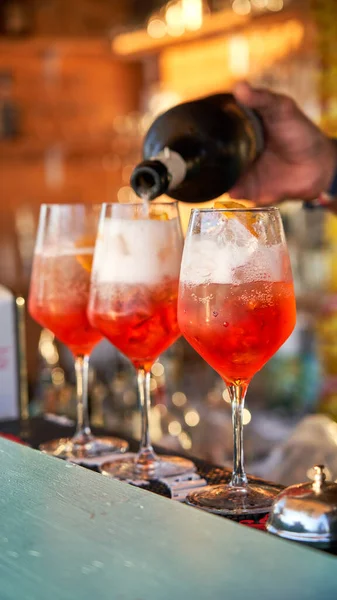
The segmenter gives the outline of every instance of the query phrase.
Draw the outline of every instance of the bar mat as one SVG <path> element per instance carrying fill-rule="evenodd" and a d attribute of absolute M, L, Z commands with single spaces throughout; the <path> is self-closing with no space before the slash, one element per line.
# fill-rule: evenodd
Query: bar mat
<path fill-rule="evenodd" d="M 218 467 L 210 466 L 200 461 L 195 461 L 197 468 L 197 473 L 201 479 L 205 479 L 208 485 L 215 485 L 229 482 L 231 475 L 230 471 L 224 470 Z M 257 514 L 251 514 L 239 517 L 234 516 L 230 517 L 222 517 L 224 518 L 228 518 L 239 523 L 256 529 L 265 530 L 265 525 L 268 518 L 268 512 Z M 147 485 L 139 485 L 140 488 L 168 498 L 172 497 L 170 488 L 161 481 L 155 480 L 151 480 L 145 484 Z M 98 467 L 90 467 L 87 465 L 83 464 L 84 467 L 95 471 L 100 472 Z M 280 491 L 284 488 L 280 485 Z M 251 478 L 255 481 L 257 478 Z"/>

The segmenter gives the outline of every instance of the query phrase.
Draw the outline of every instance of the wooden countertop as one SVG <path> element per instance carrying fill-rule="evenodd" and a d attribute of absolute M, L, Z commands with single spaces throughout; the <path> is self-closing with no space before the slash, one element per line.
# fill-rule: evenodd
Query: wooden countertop
<path fill-rule="evenodd" d="M 336 559 L 329 555 L 301 547 L 218 517 L 207 514 L 78 467 L 44 455 L 31 449 L 0 438 L 1 471 L 0 476 L 0 594 L 1 600 L 113 600 L 211 600 L 215 599 L 242 600 L 283 600 L 288 597 L 300 600 L 332 599 L 336 597 L 337 581 Z"/>

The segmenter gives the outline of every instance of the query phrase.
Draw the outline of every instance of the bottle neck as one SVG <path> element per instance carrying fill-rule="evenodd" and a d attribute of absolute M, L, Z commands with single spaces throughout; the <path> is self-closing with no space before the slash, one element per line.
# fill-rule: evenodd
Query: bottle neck
<path fill-rule="evenodd" d="M 166 148 L 153 157 L 140 163 L 132 173 L 130 182 L 133 189 L 139 197 L 149 200 L 152 200 L 165 193 L 176 188 L 184 179 L 187 171 L 187 167 L 186 163 L 179 153 Z"/>
<path fill-rule="evenodd" d="M 175 189 L 185 178 L 187 170 L 187 165 L 185 161 L 180 154 L 171 150 L 167 147 L 155 157 L 152 159 L 159 161 L 166 167 L 168 175 L 169 182 L 168 183 L 167 191 Z"/>

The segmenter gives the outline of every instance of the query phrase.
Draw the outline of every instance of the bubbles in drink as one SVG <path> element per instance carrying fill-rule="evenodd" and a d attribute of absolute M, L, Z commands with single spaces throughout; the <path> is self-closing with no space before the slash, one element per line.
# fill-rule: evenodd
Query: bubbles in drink
<path fill-rule="evenodd" d="M 149 365 L 180 335 L 177 320 L 177 305 L 178 281 L 183 243 L 178 218 L 170 219 L 163 206 L 151 205 L 147 207 L 140 203 L 132 218 L 111 218 L 105 220 L 99 232 L 95 254 L 93 269 L 92 292 L 89 307 L 90 320 L 116 347 L 128 357 L 137 368 Z M 145 214 L 148 207 L 151 214 Z"/>
<path fill-rule="evenodd" d="M 181 268 L 181 281 L 191 284 L 198 285 L 210 283 L 235 284 L 257 280 L 278 281 L 283 275 L 283 262 L 284 252 L 281 244 L 265 248 L 262 244 L 259 244 L 258 239 L 246 231 L 244 235 L 246 242 L 242 245 L 236 240 L 230 238 L 223 233 L 217 235 L 216 240 L 208 239 L 206 235 L 197 234 L 187 239 L 185 243 L 186 252 L 184 253 Z"/>
<path fill-rule="evenodd" d="M 180 279 L 179 310 L 179 323 L 182 333 L 202 357 L 230 383 L 241 380 L 249 381 L 289 336 L 294 326 L 296 311 L 290 264 L 286 248 L 272 216 L 264 221 L 259 213 L 225 213 L 214 210 L 204 212 L 193 224 L 193 234 L 187 237 L 183 256 Z"/>
<path fill-rule="evenodd" d="M 296 310 L 292 282 L 258 281 L 234 285 L 214 282 L 206 285 L 181 285 L 179 303 L 179 325 L 184 336 L 208 363 L 230 383 L 240 380 L 249 380 L 269 359 L 289 336 L 294 326 Z M 201 299 L 207 294 L 208 301 L 206 305 Z M 213 315 L 217 313 L 217 318 L 209 319 L 209 314 Z"/>
<path fill-rule="evenodd" d="M 93 248 L 80 248 L 70 245 L 61 251 L 51 245 L 43 254 L 35 254 L 30 297 L 30 312 L 34 319 L 43 326 L 48 328 L 76 354 L 89 354 L 97 342 L 101 339 L 101 335 L 90 326 L 87 316 L 87 308 L 90 284 L 90 269 L 89 265 L 92 260 Z"/>

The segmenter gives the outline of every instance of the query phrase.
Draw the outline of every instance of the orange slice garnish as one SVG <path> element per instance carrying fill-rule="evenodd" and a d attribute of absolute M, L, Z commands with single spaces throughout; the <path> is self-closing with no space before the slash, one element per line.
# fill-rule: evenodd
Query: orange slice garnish
<path fill-rule="evenodd" d="M 169 214 L 164 211 L 160 211 L 154 204 L 152 207 L 150 202 L 139 202 L 135 208 L 133 218 L 135 220 L 142 220 L 146 219 L 155 220 L 165 221 L 169 220 Z"/>
<path fill-rule="evenodd" d="M 214 209 L 243 209 L 247 208 L 246 204 L 242 202 L 227 200 L 225 201 L 214 201 Z M 240 221 L 246 228 L 251 234 L 257 237 L 257 234 L 254 228 L 254 225 L 256 221 L 256 215 L 252 212 L 247 213 L 244 222 Z M 238 218 L 235 212 L 229 212 L 224 213 L 227 219 Z"/>
<path fill-rule="evenodd" d="M 153 220 L 168 221 L 169 219 L 169 217 L 167 213 L 165 212 L 157 212 L 155 213 L 151 213 L 150 215 L 150 219 Z"/>
<path fill-rule="evenodd" d="M 77 239 L 74 246 L 79 249 L 79 254 L 76 254 L 76 259 L 81 266 L 88 272 L 90 273 L 92 269 L 93 259 L 93 251 L 95 244 L 96 240 L 94 236 L 85 235 Z M 81 250 L 89 251 L 81 253 Z"/>
<path fill-rule="evenodd" d="M 214 208 L 221 209 L 243 209 L 245 208 L 245 204 L 237 201 L 225 200 L 227 201 L 220 201 L 218 200 L 214 202 Z"/>

